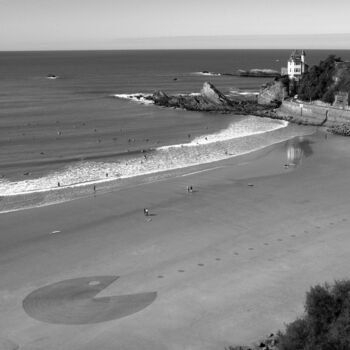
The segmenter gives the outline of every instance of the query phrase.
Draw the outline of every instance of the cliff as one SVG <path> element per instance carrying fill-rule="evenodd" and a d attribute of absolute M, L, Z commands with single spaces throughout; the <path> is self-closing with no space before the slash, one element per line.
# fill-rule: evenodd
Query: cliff
<path fill-rule="evenodd" d="M 288 96 L 288 89 L 285 85 L 283 81 L 279 80 L 275 80 L 261 87 L 260 92 L 258 98 L 258 103 L 261 104 L 266 105 L 264 104 L 269 104 L 274 101 L 278 101 L 281 102 L 285 99 L 284 98 Z"/>

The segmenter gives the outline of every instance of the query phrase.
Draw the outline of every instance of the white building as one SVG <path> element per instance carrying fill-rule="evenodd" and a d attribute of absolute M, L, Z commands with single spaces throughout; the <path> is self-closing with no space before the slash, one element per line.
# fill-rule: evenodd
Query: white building
<path fill-rule="evenodd" d="M 306 55 L 304 50 L 294 50 L 291 54 L 288 63 L 287 70 L 286 68 L 282 68 L 281 74 L 284 75 L 288 75 L 290 79 L 297 80 L 308 70 L 308 66 L 305 62 L 305 57 Z"/>

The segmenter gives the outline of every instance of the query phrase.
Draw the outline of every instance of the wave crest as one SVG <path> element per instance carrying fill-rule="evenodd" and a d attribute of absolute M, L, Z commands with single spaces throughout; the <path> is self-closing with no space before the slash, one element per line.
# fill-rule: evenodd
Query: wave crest
<path fill-rule="evenodd" d="M 249 116 L 249 117 L 231 123 L 227 128 L 216 133 L 200 136 L 188 143 L 161 147 L 149 152 L 128 156 L 120 156 L 117 161 L 112 162 L 92 161 L 86 161 L 73 164 L 58 171 L 52 172 L 40 178 L 30 179 L 14 182 L 4 179 L 0 179 L 0 190 L 3 196 L 9 196 L 39 192 L 43 192 L 81 186 L 154 173 L 208 163 L 233 157 L 259 149 L 282 140 L 272 136 L 271 140 L 264 135 L 257 140 L 250 138 L 256 135 L 271 132 L 287 126 L 289 122 Z"/>

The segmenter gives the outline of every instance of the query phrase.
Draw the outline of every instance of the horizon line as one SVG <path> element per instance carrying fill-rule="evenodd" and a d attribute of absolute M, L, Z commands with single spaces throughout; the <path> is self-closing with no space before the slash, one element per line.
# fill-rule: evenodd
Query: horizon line
<path fill-rule="evenodd" d="M 26 42 L 11 43 L 14 45 L 0 50 L 0 52 L 61 51 L 107 51 L 118 50 L 122 51 L 127 50 L 230 50 L 238 49 L 261 50 L 286 50 L 297 47 L 301 47 L 307 50 L 349 50 L 350 33 L 319 33 L 317 34 L 266 34 L 218 35 L 159 36 L 145 37 L 126 37 L 92 42 L 88 39 L 84 39 L 71 41 L 41 42 L 29 44 Z"/>

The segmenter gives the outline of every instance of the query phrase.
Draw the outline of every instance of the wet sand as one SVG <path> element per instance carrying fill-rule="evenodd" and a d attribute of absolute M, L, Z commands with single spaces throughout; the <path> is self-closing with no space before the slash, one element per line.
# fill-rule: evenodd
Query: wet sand
<path fill-rule="evenodd" d="M 222 349 L 226 346 L 250 342 L 277 330 L 302 313 L 305 293 L 311 285 L 348 277 L 350 237 L 348 233 L 350 169 L 349 139 L 319 134 L 309 137 L 307 157 L 303 157 L 301 166 L 286 168 L 286 143 L 279 144 L 264 150 L 154 182 L 130 184 L 115 191 L 61 204 L 0 215 L 0 345 L 7 349 L 17 343 L 20 349 L 186 349 Z M 86 316 L 100 304 L 111 319 L 96 316 L 97 323 L 87 324 Z M 122 318 L 109 313 L 108 306 L 124 295 Z M 89 289 L 98 287 L 99 275 L 113 282 L 104 288 L 92 300 Z M 58 322 L 52 322 L 60 305 L 68 311 Z M 22 303 L 31 292 L 35 302 L 25 310 Z M 34 317 L 38 310 L 46 315 L 44 322 Z M 132 297 L 145 294 L 157 297 L 145 300 Z M 194 193 L 187 193 L 186 185 L 194 186 Z M 149 208 L 151 216 L 143 216 L 143 208 Z"/>

